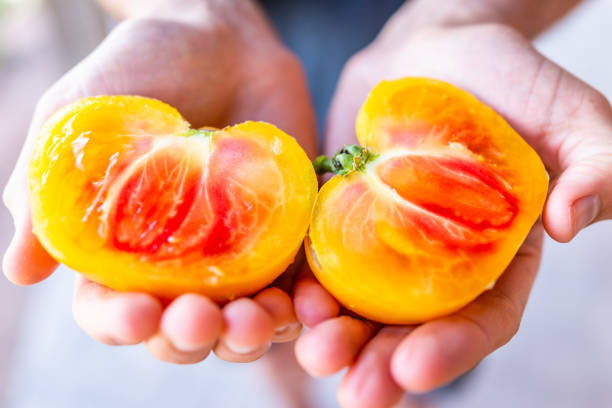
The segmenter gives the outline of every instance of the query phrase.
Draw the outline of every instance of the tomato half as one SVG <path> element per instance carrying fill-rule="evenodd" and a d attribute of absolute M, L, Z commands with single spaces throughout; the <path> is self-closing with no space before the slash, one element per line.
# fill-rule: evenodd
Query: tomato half
<path fill-rule="evenodd" d="M 325 184 L 319 193 L 311 221 L 307 250 L 310 264 L 320 282 L 348 308 L 372 320 L 393 324 L 419 323 L 457 310 L 474 299 L 496 281 L 515 255 L 543 208 L 548 188 L 548 176 L 538 155 L 497 113 L 466 92 L 446 83 L 426 78 L 407 78 L 381 83 L 372 91 L 358 115 L 356 130 L 360 145 L 345 146 L 333 159 L 319 159 L 316 166 L 338 173 Z"/>
<path fill-rule="evenodd" d="M 53 257 L 91 279 L 118 290 L 144 291 L 164 297 L 173 297 L 186 292 L 198 292 L 220 301 L 252 293 L 272 282 L 293 260 L 306 233 L 317 187 L 315 174 L 306 155 L 294 139 L 272 125 L 260 122 L 247 122 L 222 129 L 192 129 L 175 109 L 157 100 L 135 96 L 100 96 L 80 100 L 61 110 L 48 120 L 36 141 L 29 169 L 29 180 L 33 229 L 42 244 Z"/>

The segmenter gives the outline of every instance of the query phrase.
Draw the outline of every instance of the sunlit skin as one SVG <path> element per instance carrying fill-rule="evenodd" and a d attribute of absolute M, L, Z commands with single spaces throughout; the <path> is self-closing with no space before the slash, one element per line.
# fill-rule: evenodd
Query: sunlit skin
<path fill-rule="evenodd" d="M 612 148 L 609 137 L 612 132 L 612 112 L 606 98 L 534 51 L 525 36 L 532 36 L 560 17 L 577 0 L 468 0 L 456 3 L 445 0 L 411 0 L 386 26 L 377 40 L 349 61 L 341 77 L 327 118 L 325 153 L 332 154 L 344 143 L 355 143 L 354 124 L 359 107 L 371 89 L 382 80 L 413 76 L 438 78 L 465 89 L 499 112 L 540 155 L 552 177 L 552 192 L 545 207 L 543 222 L 536 225 L 496 286 L 456 314 L 419 326 L 381 326 L 342 314 L 339 303 L 303 268 L 294 289 L 295 311 L 306 325 L 312 327 L 297 343 L 297 355 L 303 366 L 313 375 L 328 375 L 349 366 L 338 390 L 339 402 L 346 407 L 389 407 L 406 391 L 428 391 L 456 378 L 511 338 L 517 329 L 540 261 L 542 224 L 554 239 L 568 241 L 590 222 L 611 218 Z M 128 1 L 103 0 L 122 18 L 146 18 L 121 24 L 102 45 L 47 92 L 37 106 L 25 147 L 3 197 L 15 220 L 16 235 L 4 258 L 3 271 L 12 282 L 29 285 L 45 278 L 58 266 L 32 235 L 27 196 L 26 165 L 34 138 L 44 121 L 59 108 L 83 96 L 102 94 L 138 94 L 157 98 L 175 106 L 192 125 L 222 127 L 247 120 L 266 120 L 295 137 L 312 158 L 315 152 L 314 122 L 304 78 L 297 60 L 282 47 L 258 11 L 254 13 L 249 1 L 226 0 Z M 210 298 L 194 294 L 183 295 L 167 305 L 149 294 L 117 292 L 78 276 L 73 306 L 74 318 L 89 335 L 108 344 L 132 344 L 145 341 L 154 357 L 176 363 L 192 363 L 204 359 L 213 348 L 219 357 L 232 361 L 251 361 L 262 355 L 271 340 L 295 338 L 297 324 L 290 297 L 278 288 L 267 288 L 250 298 L 240 298 L 220 308 Z"/>
<path fill-rule="evenodd" d="M 343 315 L 337 301 L 305 271 L 293 290 L 297 315 L 305 325 L 311 327 L 296 343 L 297 358 L 312 375 L 328 375 L 349 367 L 338 389 L 338 400 L 345 407 L 388 407 L 406 392 L 424 392 L 446 384 L 475 366 L 479 361 L 511 339 L 518 328 L 540 262 L 543 228 L 555 239 L 566 243 L 590 223 L 611 218 L 612 187 L 609 181 L 612 174 L 612 109 L 604 96 L 539 54 L 523 34 L 532 35 L 560 16 L 569 2 L 487 1 L 462 2 L 471 7 L 454 7 L 452 1 L 410 1 L 393 17 L 373 43 L 349 60 L 341 76 L 327 118 L 325 149 L 327 155 L 333 154 L 342 144 L 355 144 L 355 118 L 369 91 L 381 81 L 411 76 L 432 77 L 451 83 L 469 92 L 498 112 L 541 157 L 551 177 L 551 185 L 541 222 L 537 222 L 514 258 L 493 287 L 457 313 L 417 326 L 384 326 Z M 545 4 L 551 13 L 545 18 L 525 10 Z M 488 7 L 492 3 L 505 3 L 504 7 Z"/>
<path fill-rule="evenodd" d="M 28 174 L 33 231 L 46 250 L 58 260 L 97 282 L 120 291 L 140 291 L 171 299 L 185 293 L 199 293 L 219 302 L 254 293 L 272 282 L 292 263 L 306 233 L 317 189 L 316 177 L 309 159 L 294 139 L 272 125 L 262 122 L 247 122 L 222 129 L 193 130 L 175 109 L 157 100 L 135 96 L 99 96 L 82 99 L 58 111 L 43 126 L 34 147 Z"/>
<path fill-rule="evenodd" d="M 299 62 L 280 42 L 258 8 L 251 1 L 224 1 L 202 2 L 183 1 L 180 5 L 148 2 L 139 8 L 149 19 L 130 19 L 118 25 L 96 50 L 51 87 L 38 103 L 23 150 L 4 192 L 4 200 L 15 220 L 16 233 L 3 259 L 3 271 L 9 280 L 20 285 L 33 284 L 48 277 L 58 265 L 32 233 L 27 182 L 27 164 L 31 156 L 34 141 L 44 122 L 60 108 L 86 96 L 124 94 L 152 97 L 174 106 L 193 127 L 210 126 L 220 128 L 250 120 L 272 123 L 295 138 L 310 157 L 315 155 L 315 124 L 305 79 Z M 180 296 L 170 302 L 144 292 L 119 292 L 79 276 L 76 281 L 73 311 L 76 322 L 92 337 L 106 344 L 121 345 L 145 342 L 152 355 L 161 360 L 176 363 L 194 363 L 202 360 L 212 351 L 224 360 L 242 362 L 251 361 L 261 357 L 273 341 L 287 341 L 296 337 L 300 330 L 286 286 L 264 288 L 251 297 L 242 297 L 220 306 L 209 297 L 193 293 Z M 139 17 L 128 13 L 119 17 Z M 131 2 L 121 2 L 120 6 L 128 6 Z"/>
<path fill-rule="evenodd" d="M 540 158 L 499 115 L 467 93 L 447 83 L 425 78 L 407 78 L 381 82 L 370 94 L 357 117 L 357 133 L 360 144 L 367 150 L 359 150 L 348 163 L 350 171 L 346 174 L 339 173 L 321 188 L 313 214 L 307 245 L 310 265 L 319 281 L 348 309 L 376 321 L 391 324 L 415 324 L 453 312 L 464 306 L 495 282 L 512 259 L 542 210 L 547 191 L 548 177 Z M 358 166 L 359 160 L 367 162 Z"/>

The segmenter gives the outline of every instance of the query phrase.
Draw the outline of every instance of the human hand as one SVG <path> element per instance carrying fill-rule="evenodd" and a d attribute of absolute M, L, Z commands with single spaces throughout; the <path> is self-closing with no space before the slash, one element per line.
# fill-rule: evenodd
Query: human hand
<path fill-rule="evenodd" d="M 327 375 L 350 366 L 337 392 L 342 406 L 389 406 L 401 396 L 403 391 L 422 392 L 431 390 L 453 380 L 473 367 L 484 357 L 510 340 L 517 330 L 538 266 L 541 254 L 543 225 L 553 238 L 562 242 L 570 241 L 587 224 L 612 217 L 612 110 L 607 100 L 599 93 L 539 54 L 522 34 L 510 27 L 499 24 L 454 25 L 424 28 L 409 33 L 396 27 L 401 21 L 396 19 L 387 26 L 375 42 L 350 60 L 341 76 L 329 113 L 326 134 L 326 153 L 331 154 L 344 144 L 355 143 L 354 122 L 359 108 L 370 90 L 381 80 L 410 76 L 424 76 L 444 80 L 469 91 L 503 115 L 509 122 L 541 156 L 550 174 L 552 187 L 544 212 L 543 221 L 536 224 L 511 264 L 493 288 L 456 313 L 415 327 L 384 327 L 339 313 L 339 304 L 313 279 L 306 275 L 295 285 L 294 300 L 298 319 L 313 329 L 301 336 L 296 345 L 297 357 L 306 370 L 315 375 Z"/>
<path fill-rule="evenodd" d="M 33 141 L 43 122 L 59 108 L 81 97 L 102 94 L 134 94 L 157 98 L 174 106 L 196 127 L 207 126 L 221 127 L 247 120 L 263 120 L 273 123 L 297 138 L 304 149 L 312 155 L 315 149 L 314 119 L 301 67 L 294 56 L 283 47 L 255 5 L 244 1 L 191 1 L 183 0 L 180 14 L 162 13 L 163 18 L 156 18 L 155 9 L 149 10 L 148 17 L 125 21 L 118 26 L 96 50 L 49 89 L 38 103 L 24 148 L 4 193 L 4 199 L 14 218 L 16 234 L 4 258 L 3 268 L 7 278 L 18 285 L 33 284 L 48 277 L 57 266 L 32 233 L 26 178 L 26 170 Z M 142 293 L 120 293 L 87 280 L 78 275 L 72 310 L 76 321 L 92 337 L 106 344 L 133 344 L 145 341 L 151 353 L 160 360 L 178 363 L 193 363 L 204 359 L 213 348 L 220 358 L 230 361 L 251 361 L 261 356 L 273 341 L 286 341 L 296 337 L 300 327 L 296 321 L 291 300 L 285 292 L 275 287 L 264 289 L 252 298 L 240 298 L 221 307 L 205 297 L 194 294 L 183 295 L 167 305 L 155 297 Z"/>

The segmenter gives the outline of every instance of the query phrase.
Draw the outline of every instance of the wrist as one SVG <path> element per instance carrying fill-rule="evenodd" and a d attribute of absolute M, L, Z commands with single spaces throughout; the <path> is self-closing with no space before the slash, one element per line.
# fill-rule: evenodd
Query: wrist
<path fill-rule="evenodd" d="M 278 37 L 262 10 L 254 0 L 96 0 L 106 11 L 119 20 L 152 20 L 174 22 L 188 25 L 208 33 L 220 34 L 225 37 L 230 36 L 249 46 L 250 49 L 280 44 Z"/>
<path fill-rule="evenodd" d="M 528 37 L 534 36 L 555 22 L 582 0 L 544 0 L 538 1 L 522 0 L 414 0 L 405 4 L 390 20 L 381 33 L 381 38 L 403 36 L 431 27 L 452 27 L 477 24 L 495 23 L 510 26 Z"/>
<path fill-rule="evenodd" d="M 207 12 L 221 10 L 250 3 L 250 0 L 245 1 L 233 0 L 222 1 L 218 0 L 96 0 L 102 7 L 113 16 L 120 20 L 142 18 L 172 18 L 176 16 L 188 16 L 197 17 Z"/>
<path fill-rule="evenodd" d="M 270 27 L 260 7 L 252 0 L 96 0 L 110 14 L 119 20 L 134 19 L 159 19 L 175 21 L 203 27 L 213 27 L 220 24 L 226 25 L 236 30 L 253 30 L 252 26 L 256 26 L 272 35 L 273 31 Z"/>

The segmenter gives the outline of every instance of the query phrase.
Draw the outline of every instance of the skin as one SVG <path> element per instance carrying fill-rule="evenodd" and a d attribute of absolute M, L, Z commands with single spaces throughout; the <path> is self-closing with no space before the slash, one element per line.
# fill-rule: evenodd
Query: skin
<path fill-rule="evenodd" d="M 528 36 L 539 31 L 571 6 L 568 2 L 551 16 L 552 2 L 513 2 L 512 15 L 496 14 L 502 1 L 494 2 L 499 7 L 478 9 L 477 2 L 470 2 L 474 14 L 471 20 L 464 7 L 454 15 L 447 2 L 416 1 L 407 4 L 389 22 L 374 42 L 349 60 L 341 76 L 327 118 L 325 154 L 333 154 L 342 144 L 355 143 L 354 122 L 361 103 L 378 81 L 408 76 L 427 76 L 447 81 L 469 91 L 501 113 L 541 156 L 551 176 L 551 188 L 542 219 L 534 227 L 513 261 L 494 287 L 459 312 L 415 327 L 386 327 L 345 315 L 336 300 L 308 274 L 303 274 L 295 285 L 294 298 L 298 319 L 311 329 L 298 339 L 295 350 L 298 360 L 311 375 L 328 375 L 349 367 L 338 389 L 339 403 L 345 407 L 387 407 L 399 400 L 405 391 L 419 393 L 429 391 L 448 383 L 472 368 L 486 356 L 509 341 L 517 331 L 540 262 L 544 229 L 557 241 L 568 242 L 583 228 L 596 221 L 612 217 L 612 108 L 604 96 L 541 55 L 531 45 Z M 542 19 L 513 27 L 516 16 L 532 7 L 534 3 L 543 4 Z M 435 16 L 428 25 L 427 17 Z"/>
<path fill-rule="evenodd" d="M 283 46 L 253 2 L 187 1 L 173 13 L 165 2 L 152 2 L 138 9 L 141 14 L 129 15 L 129 6 L 121 13 L 115 9 L 119 17 L 130 17 L 119 25 L 93 52 L 49 89 L 38 103 L 22 153 L 4 192 L 4 200 L 14 218 L 16 233 L 3 259 L 3 270 L 8 279 L 18 285 L 29 285 L 46 279 L 58 265 L 45 251 L 32 233 L 26 181 L 26 169 L 34 139 L 43 122 L 57 109 L 80 97 L 101 94 L 136 94 L 160 99 L 176 107 L 192 125 L 220 127 L 248 120 L 261 120 L 273 123 L 295 137 L 311 157 L 316 151 L 314 117 L 301 66 L 295 57 Z M 203 360 L 212 351 L 227 361 L 245 362 L 257 359 L 276 341 L 282 342 L 294 339 L 300 331 L 289 294 L 275 287 L 266 288 L 250 298 L 241 298 L 221 306 L 200 295 L 186 294 L 167 304 L 150 295 L 142 293 L 119 293 L 77 275 L 76 279 L 73 309 L 75 320 L 91 337 L 105 344 L 124 345 L 145 342 L 152 355 L 160 360 L 176 363 L 193 363 Z"/>
<path fill-rule="evenodd" d="M 415 327 L 385 327 L 345 314 L 337 303 L 304 268 L 293 290 L 294 307 L 300 321 L 311 328 L 296 344 L 297 358 L 308 372 L 321 377 L 349 367 L 337 392 L 343 407 L 381 407 L 393 405 L 405 391 L 422 392 L 437 388 L 469 370 L 492 351 L 506 343 L 515 334 L 540 262 L 543 229 L 560 242 L 567 242 L 590 223 L 612 217 L 612 143 L 608 136 L 612 130 L 612 108 L 603 96 L 537 53 L 527 40 L 569 10 L 577 1 L 481 0 L 414 0 L 400 10 L 387 24 L 376 41 L 352 58 L 344 69 L 328 116 L 325 151 L 329 155 L 344 143 L 354 143 L 354 118 L 368 91 L 382 79 L 413 75 L 436 77 L 466 89 L 500 112 L 541 155 L 554 181 L 542 221 L 537 223 L 507 270 L 494 287 L 458 313 Z M 263 119 L 274 123 L 298 138 L 309 154 L 314 152 L 313 116 L 299 64 L 281 47 L 258 11 L 247 2 L 179 0 L 171 7 L 165 0 L 125 2 L 106 0 L 101 1 L 120 18 L 140 18 L 121 25 L 92 55 L 56 84 L 39 102 L 28 141 L 52 111 L 79 96 L 101 93 L 137 93 L 162 99 L 178 107 L 193 124 L 217 126 L 246 119 Z M 240 299 L 221 308 L 199 295 L 186 295 L 166 306 L 147 295 L 134 293 L 120 294 L 78 277 L 74 305 L 76 321 L 95 338 L 109 344 L 131 344 L 146 340 L 153 355 L 168 362 L 187 363 L 202 360 L 212 348 L 229 361 L 248 361 L 259 357 L 276 331 L 296 325 L 290 299 L 280 289 L 266 289 L 251 299 Z M 4 270 L 9 280 L 22 285 L 42 280 L 57 267 L 31 234 L 24 169 L 29 155 L 28 142 L 4 194 L 16 221 L 16 236 L 4 259 Z M 246 48 L 247 38 L 258 38 Z M 180 78 L 190 78 L 188 88 Z"/>

